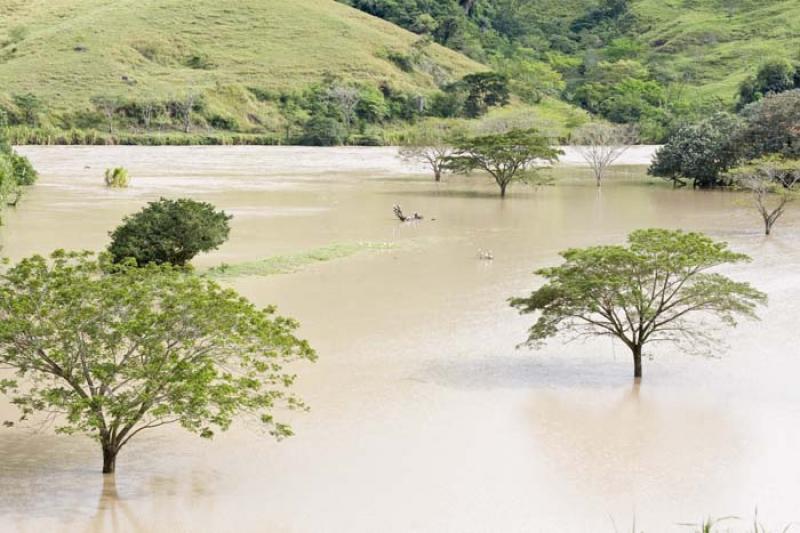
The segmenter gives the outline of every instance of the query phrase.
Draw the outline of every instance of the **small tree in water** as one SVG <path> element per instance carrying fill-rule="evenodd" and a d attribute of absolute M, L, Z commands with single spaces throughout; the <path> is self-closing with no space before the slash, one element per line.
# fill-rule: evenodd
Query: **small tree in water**
<path fill-rule="evenodd" d="M 448 158 L 448 168 L 455 171 L 470 172 L 477 169 L 490 173 L 500 188 L 501 197 L 505 197 L 507 188 L 513 182 L 531 178 L 536 171 L 535 162 L 556 162 L 562 151 L 551 146 L 549 140 L 534 129 L 523 130 L 515 129 L 505 133 L 486 135 L 463 139 L 457 142 L 455 154 Z"/>
<path fill-rule="evenodd" d="M 105 170 L 104 178 L 106 186 L 112 188 L 127 188 L 130 183 L 130 177 L 128 171 L 122 167 L 115 167 L 113 168 L 109 168 Z"/>
<path fill-rule="evenodd" d="M 188 199 L 171 200 L 163 198 L 157 201 L 149 203 L 143 210 L 124 219 L 122 224 L 111 233 L 112 241 L 108 249 L 116 263 L 132 257 L 141 266 L 151 263 L 161 264 L 170 263 L 174 265 L 183 266 L 200 252 L 214 250 L 227 240 L 230 231 L 229 224 L 231 217 L 221 211 L 216 211 L 213 205 Z"/>
<path fill-rule="evenodd" d="M 401 144 L 398 154 L 401 159 L 408 162 L 425 164 L 431 169 L 437 182 L 441 180 L 442 175 L 447 168 L 448 159 L 454 152 L 453 141 L 461 132 L 460 128 L 455 125 L 437 122 L 423 124 L 413 130 Z"/>
<path fill-rule="evenodd" d="M 547 283 L 527 297 L 511 299 L 511 305 L 524 314 L 537 312 L 538 318 L 530 330 L 527 344 L 534 345 L 561 332 L 570 333 L 575 338 L 596 335 L 617 337 L 632 351 L 635 378 L 641 378 L 643 348 L 648 343 L 658 341 L 687 342 L 692 345 L 712 343 L 717 340 L 712 325 L 704 322 L 703 317 L 715 317 L 730 326 L 735 326 L 737 317 L 756 318 L 755 310 L 757 305 L 766 303 L 766 295 L 744 282 L 738 282 L 709 270 L 720 265 L 749 261 L 748 256 L 730 251 L 726 243 L 716 242 L 703 234 L 656 229 L 634 231 L 628 238 L 628 246 L 608 245 L 562 251 L 565 263 L 557 267 L 540 269 L 536 273 L 546 279 Z"/>
<path fill-rule="evenodd" d="M 580 128 L 573 137 L 575 148 L 593 171 L 596 180 L 596 184 L 599 188 L 609 167 L 631 147 L 637 140 L 638 136 L 634 127 L 627 125 L 618 125 L 598 123 L 591 123 Z"/>
<path fill-rule="evenodd" d="M 784 213 L 789 203 L 796 199 L 800 188 L 800 160 L 788 160 L 778 156 L 772 156 L 756 160 L 745 166 L 734 169 L 730 172 L 734 185 L 748 191 L 752 194 L 753 205 L 762 217 L 766 235 L 770 235 L 773 226 Z"/>
<path fill-rule="evenodd" d="M 15 370 L 18 378 L 0 380 L 0 390 L 10 395 L 23 420 L 39 412 L 52 417 L 60 434 L 85 433 L 101 443 L 104 473 L 114 473 L 118 452 L 140 432 L 172 423 L 210 439 L 217 430 L 226 430 L 238 415 L 249 414 L 268 427 L 277 438 L 292 434 L 289 427 L 274 420 L 273 411 L 278 407 L 301 408 L 303 403 L 289 391 L 295 377 L 283 369 L 286 362 L 316 359 L 311 346 L 293 335 L 298 323 L 276 315 L 273 308 L 258 309 L 235 292 L 170 265 L 137 267 L 131 263 L 113 265 L 107 257 L 94 258 L 90 253 L 55 252 L 49 260 L 38 255 L 21 261 L 0 276 L 0 364 Z"/>

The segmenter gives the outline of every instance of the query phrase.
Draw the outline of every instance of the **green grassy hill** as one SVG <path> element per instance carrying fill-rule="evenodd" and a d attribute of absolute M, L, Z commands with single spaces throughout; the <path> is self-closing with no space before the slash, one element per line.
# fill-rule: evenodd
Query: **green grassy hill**
<path fill-rule="evenodd" d="M 0 42 L 14 41 L 12 33 L 22 34 L 20 41 L 7 43 L 0 52 L 0 84 L 6 92 L 32 91 L 57 99 L 58 104 L 66 106 L 84 101 L 88 95 L 99 92 L 134 94 L 171 91 L 178 85 L 194 84 L 201 87 L 242 83 L 269 89 L 299 87 L 318 79 L 326 70 L 359 80 L 388 80 L 405 88 L 432 89 L 434 85 L 429 75 L 403 72 L 382 55 L 391 51 L 406 51 L 417 37 L 392 25 L 329 0 L 239 0 L 230 3 L 217 0 L 48 0 L 0 0 Z M 429 54 L 454 77 L 479 69 L 479 65 L 454 52 L 437 46 Z M 124 82 L 123 75 L 135 81 L 135 85 Z"/>
<path fill-rule="evenodd" d="M 634 8 L 644 30 L 639 39 L 648 46 L 651 62 L 679 75 L 685 75 L 689 85 L 695 88 L 700 96 L 720 98 L 731 103 L 736 97 L 738 84 L 748 76 L 754 73 L 759 64 L 770 58 L 783 58 L 800 61 L 800 3 L 796 0 L 635 0 Z"/>
<path fill-rule="evenodd" d="M 733 109 L 740 83 L 754 74 L 764 62 L 778 59 L 800 62 L 800 1 L 788 0 L 475 0 L 470 11 L 465 11 L 458 0 L 376 2 L 372 0 L 338 0 L 416 31 L 428 31 L 438 42 L 484 62 L 512 77 L 520 75 L 516 90 L 521 94 L 530 89 L 546 91 L 614 122 L 636 123 L 647 140 L 660 143 L 676 126 L 719 107 L 720 102 Z"/>
<path fill-rule="evenodd" d="M 452 50 L 434 44 L 425 49 L 426 68 L 403 69 L 389 58 L 394 54 L 407 55 L 418 36 L 331 0 L 191 0 L 0 0 L 0 101 L 9 104 L 11 94 L 34 93 L 47 107 L 44 120 L 59 127 L 58 117 L 89 108 L 92 96 L 118 96 L 133 100 L 174 97 L 190 90 L 204 91 L 210 111 L 232 116 L 248 127 L 278 128 L 274 102 L 269 103 L 271 93 L 301 89 L 331 73 L 345 80 L 375 85 L 384 82 L 397 90 L 423 94 L 434 90 L 443 79 L 457 79 L 465 74 L 486 68 Z"/>

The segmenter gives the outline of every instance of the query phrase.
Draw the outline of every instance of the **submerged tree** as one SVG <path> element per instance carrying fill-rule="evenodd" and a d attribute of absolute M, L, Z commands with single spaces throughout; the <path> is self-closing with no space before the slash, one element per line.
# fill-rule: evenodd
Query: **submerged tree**
<path fill-rule="evenodd" d="M 437 182 L 441 180 L 442 175 L 447 168 L 448 159 L 454 152 L 453 141 L 461 133 L 459 127 L 449 124 L 436 122 L 422 124 L 413 130 L 401 144 L 398 154 L 404 161 L 424 164 L 431 169 Z"/>
<path fill-rule="evenodd" d="M 609 167 L 633 145 L 637 142 L 638 137 L 634 127 L 627 125 L 618 125 L 598 123 L 590 123 L 578 129 L 573 138 L 574 147 L 593 171 L 596 180 L 596 184 L 599 188 Z"/>
<path fill-rule="evenodd" d="M 678 129 L 656 153 L 652 163 L 648 170 L 648 174 L 671 180 L 676 187 L 686 185 L 686 180 L 691 180 L 694 187 L 708 188 L 719 185 L 721 175 L 737 164 L 740 156 L 738 147 L 734 137 L 740 126 L 740 119 L 724 113 L 720 113 L 697 124 L 684 126 Z"/>
<path fill-rule="evenodd" d="M 734 169 L 730 172 L 734 185 L 751 193 L 753 205 L 761 216 L 764 223 L 765 234 L 770 235 L 773 226 L 784 213 L 789 203 L 797 198 L 800 187 L 800 160 L 791 160 L 776 156 L 762 158 L 754 161 L 747 165 Z"/>
<path fill-rule="evenodd" d="M 536 162 L 554 163 L 562 151 L 550 145 L 549 140 L 534 129 L 522 130 L 516 129 L 505 133 L 486 135 L 462 139 L 456 143 L 456 151 L 448 160 L 447 168 L 451 170 L 469 172 L 477 169 L 485 171 L 492 176 L 500 188 L 501 197 L 505 197 L 507 188 L 512 182 L 530 178 L 536 174 Z"/>
<path fill-rule="evenodd" d="M 561 332 L 569 333 L 575 338 L 595 335 L 616 337 L 630 349 L 633 357 L 635 378 L 641 378 L 643 349 L 646 344 L 658 341 L 684 342 L 695 348 L 705 344 L 713 344 L 717 339 L 713 325 L 705 320 L 714 317 L 726 325 L 735 326 L 737 317 L 756 318 L 755 307 L 766 302 L 766 295 L 744 282 L 737 282 L 721 274 L 708 271 L 718 266 L 749 261 L 748 256 L 730 251 L 726 243 L 716 242 L 703 234 L 659 229 L 633 231 L 628 238 L 628 245 L 607 245 L 567 250 L 561 254 L 566 262 L 558 267 L 540 269 L 536 273 L 546 279 L 547 283 L 526 297 L 512 299 L 510 304 L 523 314 L 538 313 L 538 319 L 530 329 L 527 344 L 534 345 Z"/>
<path fill-rule="evenodd" d="M 263 424 L 278 438 L 292 434 L 290 427 L 273 419 L 276 408 L 302 408 L 304 404 L 289 391 L 295 376 L 284 369 L 285 364 L 299 359 L 314 360 L 316 355 L 308 343 L 295 337 L 297 322 L 276 315 L 274 308 L 259 309 L 233 291 L 171 265 L 138 267 L 130 263 L 112 264 L 108 257 L 58 251 L 49 260 L 37 255 L 23 260 L 0 275 L 0 365 L 16 370 L 16 378 L 0 380 L 0 388 L 21 411 L 22 421 L 38 413 L 49 416 L 59 433 L 89 435 L 101 443 L 104 473 L 114 473 L 118 452 L 141 431 L 175 423 L 205 439 L 227 429 L 238 415 L 250 415 Z"/>
<path fill-rule="evenodd" d="M 212 204 L 186 199 L 171 200 L 162 198 L 150 203 L 139 212 L 125 218 L 122 224 L 110 233 L 112 241 L 108 248 L 115 262 L 121 262 L 131 257 L 141 266 L 152 262 L 157 264 L 170 263 L 174 265 L 183 266 L 199 253 L 216 249 L 227 240 L 230 231 L 229 222 L 233 218 L 222 211 L 217 211 Z"/>

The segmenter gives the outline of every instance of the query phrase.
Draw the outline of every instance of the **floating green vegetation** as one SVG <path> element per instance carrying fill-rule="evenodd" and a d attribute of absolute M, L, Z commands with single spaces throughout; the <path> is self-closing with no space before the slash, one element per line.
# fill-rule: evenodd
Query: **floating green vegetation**
<path fill-rule="evenodd" d="M 295 272 L 309 265 L 348 257 L 363 251 L 377 251 L 394 249 L 395 245 L 391 243 L 357 242 L 355 243 L 343 243 L 330 245 L 294 254 L 278 255 L 257 261 L 232 264 L 222 264 L 207 271 L 207 275 L 219 279 L 252 276 L 266 276 L 278 274 L 285 274 Z"/>

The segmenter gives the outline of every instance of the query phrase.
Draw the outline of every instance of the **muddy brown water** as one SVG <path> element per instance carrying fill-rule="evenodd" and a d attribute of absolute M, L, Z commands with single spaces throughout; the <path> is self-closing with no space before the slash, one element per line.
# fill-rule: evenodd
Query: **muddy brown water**
<path fill-rule="evenodd" d="M 42 172 L 41 181 L 8 216 L 0 234 L 4 254 L 14 259 L 59 248 L 101 249 L 120 218 L 159 196 L 189 196 L 214 203 L 234 215 L 231 240 L 218 251 L 197 259 L 198 268 L 253 260 L 339 243 L 368 242 L 395 243 L 395 247 L 313 265 L 295 273 L 233 280 L 231 284 L 260 305 L 273 304 L 302 322 L 302 332 L 320 352 L 319 363 L 298 366 L 298 391 L 311 406 L 311 412 L 286 414 L 297 435 L 278 444 L 246 422 L 208 442 L 173 428 L 145 433 L 120 454 L 115 482 L 102 479 L 98 446 L 88 439 L 20 428 L 0 431 L 0 531 L 13 531 L 631 531 L 679 531 L 709 515 L 752 518 L 755 508 L 766 526 L 777 529 L 800 517 L 800 332 L 800 209 L 786 216 L 768 240 L 760 234 L 759 221 L 736 194 L 672 189 L 645 181 L 643 167 L 626 167 L 598 192 L 584 169 L 561 169 L 559 185 L 534 189 L 515 187 L 503 202 L 485 177 L 449 177 L 441 184 L 397 162 L 391 149 L 53 147 L 22 149 Z M 623 347 L 607 339 L 569 345 L 556 341 L 537 352 L 515 349 L 530 322 L 507 307 L 506 299 L 536 287 L 533 269 L 556 262 L 559 249 L 622 240 L 630 230 L 643 227 L 676 227 L 704 231 L 755 257 L 752 263 L 725 270 L 769 293 L 770 303 L 759 322 L 745 322 L 726 335 L 727 346 L 714 358 L 691 356 L 665 345 L 652 349 L 641 388 L 631 386 L 632 363 Z M 129 190 L 109 191 L 101 183 L 104 168 L 125 165 L 134 179 Z M 427 216 L 423 223 L 403 226 L 391 217 L 393 203 Z M 478 260 L 478 249 L 492 250 L 494 262 Z M 4 419 L 14 413 L 3 397 L 0 412 Z M 647 152 L 632 154 L 629 163 L 644 163 Z"/>

